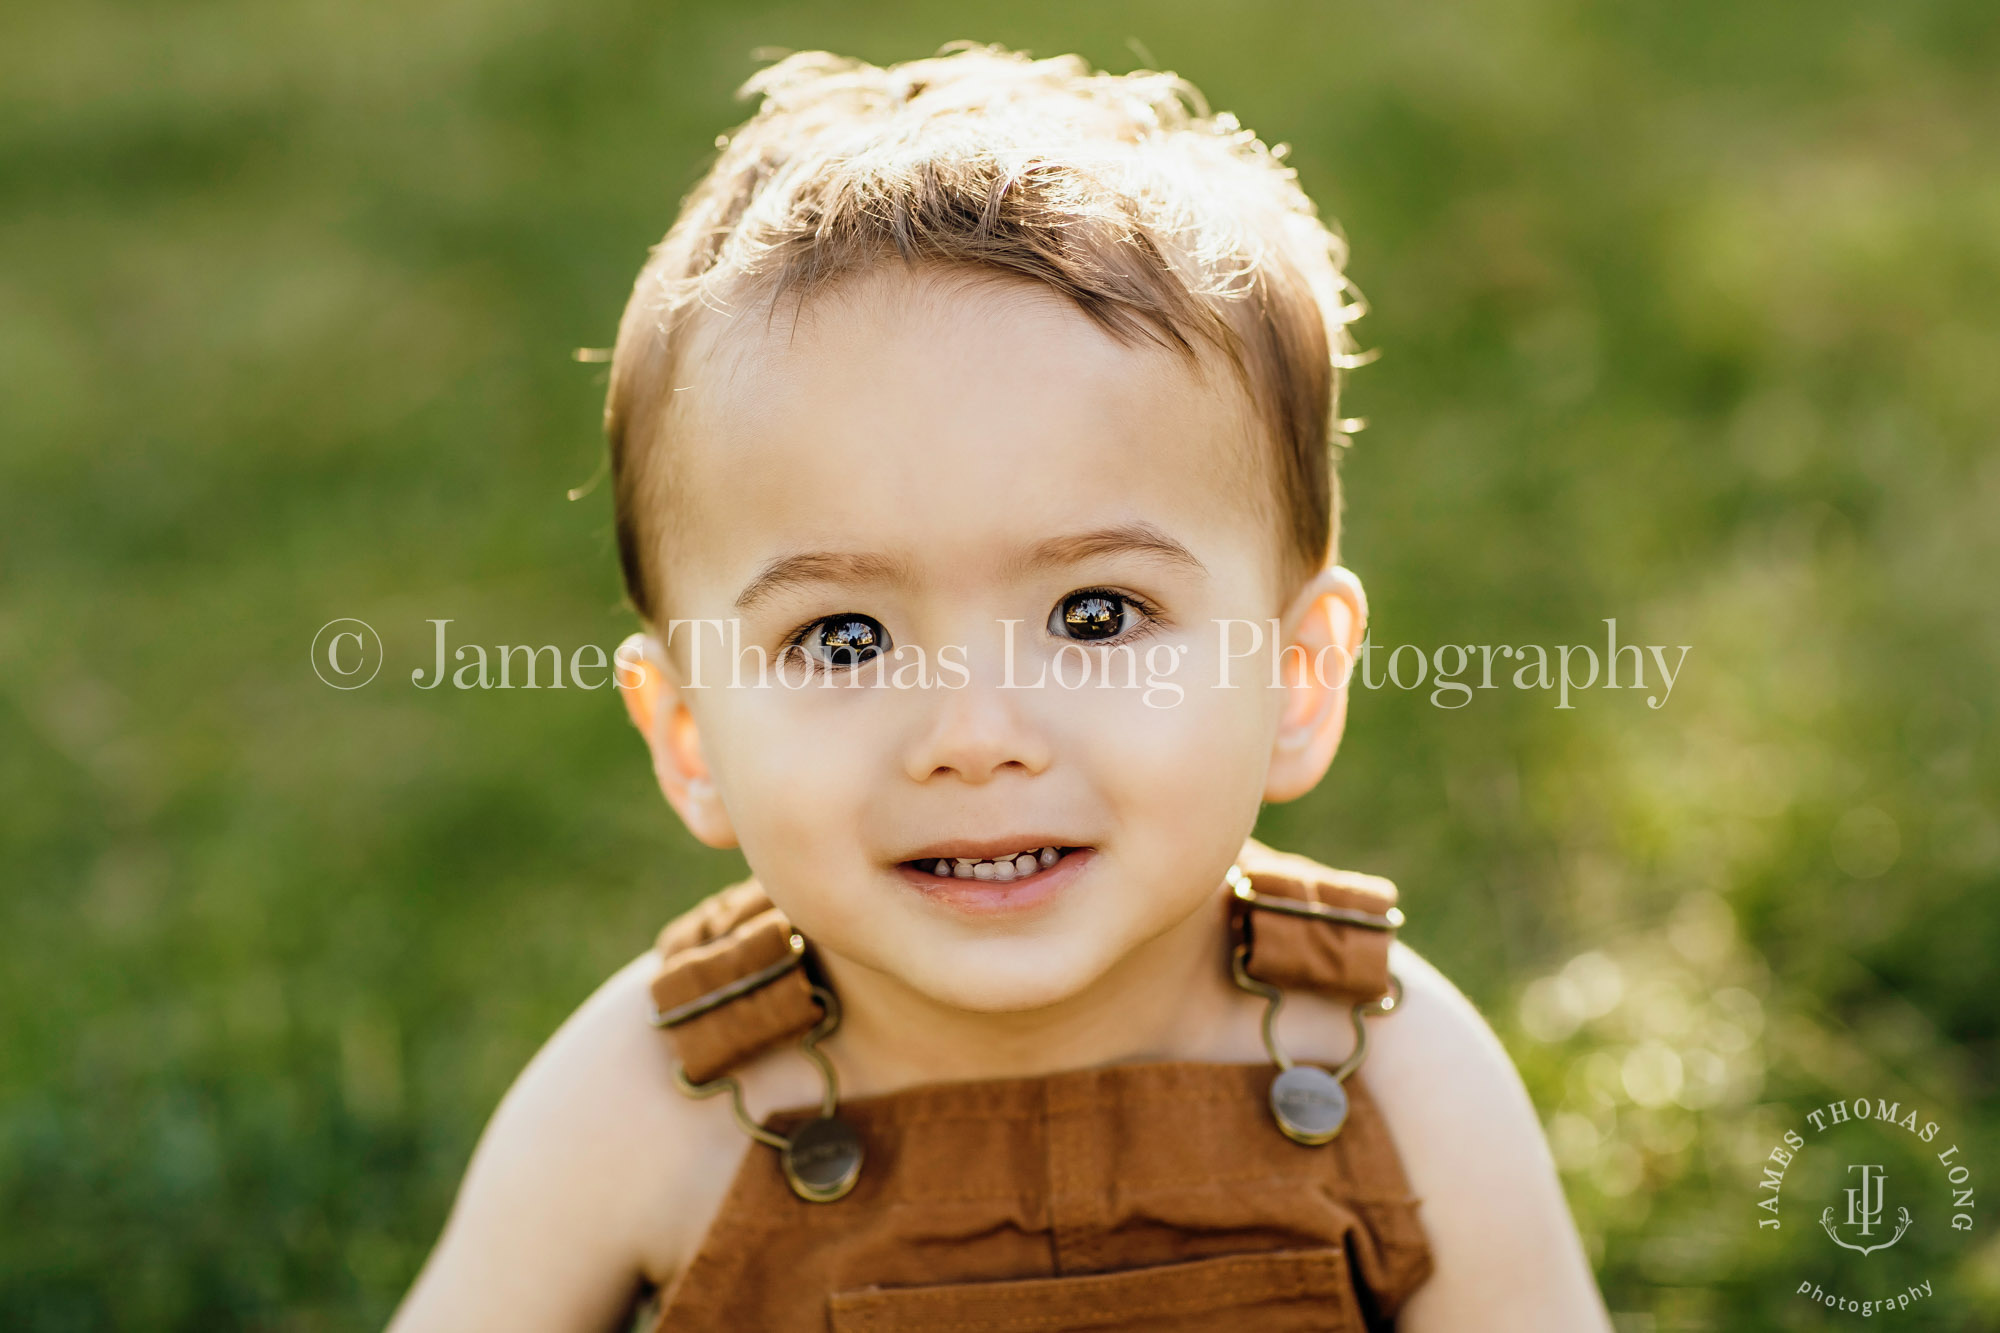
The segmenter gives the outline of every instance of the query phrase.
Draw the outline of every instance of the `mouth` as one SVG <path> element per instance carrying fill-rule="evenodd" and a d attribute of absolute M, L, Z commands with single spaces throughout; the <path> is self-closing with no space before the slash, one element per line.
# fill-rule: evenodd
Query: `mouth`
<path fill-rule="evenodd" d="M 1087 847 L 1030 843 L 1023 839 L 1023 844 L 1002 846 L 966 842 L 938 845 L 909 860 L 899 863 L 903 867 L 944 879 L 973 880 L 1003 884 L 1030 877 L 1056 865 L 1066 856 L 1091 849 Z"/>
<path fill-rule="evenodd" d="M 1022 910 L 1048 900 L 1079 875 L 1097 853 L 1091 846 L 1048 844 L 1003 847 L 942 844 L 919 857 L 901 862 L 895 867 L 905 882 L 932 900 L 975 914 L 988 915 Z"/>

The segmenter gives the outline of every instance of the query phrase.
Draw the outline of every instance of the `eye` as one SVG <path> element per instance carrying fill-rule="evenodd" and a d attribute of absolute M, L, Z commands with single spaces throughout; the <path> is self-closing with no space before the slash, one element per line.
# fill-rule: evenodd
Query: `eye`
<path fill-rule="evenodd" d="M 1084 589 L 1066 595 L 1053 609 L 1048 627 L 1053 635 L 1081 642 L 1099 642 L 1117 638 L 1151 613 L 1149 608 L 1132 596 L 1103 589 Z"/>
<path fill-rule="evenodd" d="M 880 622 L 871 617 L 856 613 L 841 613 L 809 623 L 785 648 L 801 648 L 813 664 L 820 668 L 839 668 L 855 666 L 889 650 L 889 636 Z"/>

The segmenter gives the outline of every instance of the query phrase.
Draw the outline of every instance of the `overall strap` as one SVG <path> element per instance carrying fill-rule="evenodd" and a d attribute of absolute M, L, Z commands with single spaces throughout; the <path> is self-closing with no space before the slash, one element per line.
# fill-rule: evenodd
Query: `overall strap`
<path fill-rule="evenodd" d="M 1402 919 L 1394 883 L 1376 876 L 1329 868 L 1304 856 L 1279 851 L 1247 838 L 1236 864 L 1243 870 L 1230 902 L 1231 939 L 1250 945 L 1244 967 L 1253 978 L 1281 989 L 1298 989 L 1349 1002 L 1376 1001 L 1392 992 L 1388 952 Z"/>
<path fill-rule="evenodd" d="M 752 878 L 716 893 L 664 927 L 655 945 L 665 964 L 652 986 L 655 1025 L 672 1030 L 685 1074 L 693 1083 L 705 1083 L 769 1047 L 806 1033 L 825 1016 L 811 993 L 803 940 Z"/>

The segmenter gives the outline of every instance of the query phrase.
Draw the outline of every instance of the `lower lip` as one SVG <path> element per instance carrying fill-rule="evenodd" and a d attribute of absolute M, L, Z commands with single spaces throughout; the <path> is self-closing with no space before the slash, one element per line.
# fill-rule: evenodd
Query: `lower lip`
<path fill-rule="evenodd" d="M 903 863 L 896 868 L 905 882 L 931 899 L 968 915 L 999 916 L 1025 911 L 1049 901 L 1080 875 L 1088 863 L 1096 857 L 1095 849 L 1085 848 L 1067 853 L 1053 865 L 1008 882 L 939 876 Z"/>

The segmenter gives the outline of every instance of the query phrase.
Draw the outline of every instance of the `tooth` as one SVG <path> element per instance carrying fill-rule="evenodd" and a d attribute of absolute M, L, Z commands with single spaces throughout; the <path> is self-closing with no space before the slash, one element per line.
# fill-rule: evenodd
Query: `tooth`
<path fill-rule="evenodd" d="M 995 878 L 995 867 L 990 861 L 980 861 L 972 866 L 972 876 L 977 879 L 984 880 L 991 880 Z"/>
<path fill-rule="evenodd" d="M 1009 861 L 1000 861 L 994 867 L 993 879 L 1000 883 L 1010 882 L 1018 877 L 1017 869 L 1014 863 Z"/>
<path fill-rule="evenodd" d="M 1053 847 L 1043 847 L 1039 854 L 1039 864 L 1045 868 L 1054 864 L 1060 857 L 1060 853 Z"/>
<path fill-rule="evenodd" d="M 953 864 L 951 860 L 941 858 L 936 863 L 934 874 L 943 877 L 951 877 L 953 870 Z"/>
<path fill-rule="evenodd" d="M 974 877 L 974 871 L 969 863 L 962 861 L 957 861 L 950 872 L 956 878 L 969 879 Z"/>
<path fill-rule="evenodd" d="M 1015 860 L 1013 864 L 1018 875 L 1024 876 L 1034 873 L 1040 867 L 1034 852 L 1020 854 Z"/>

